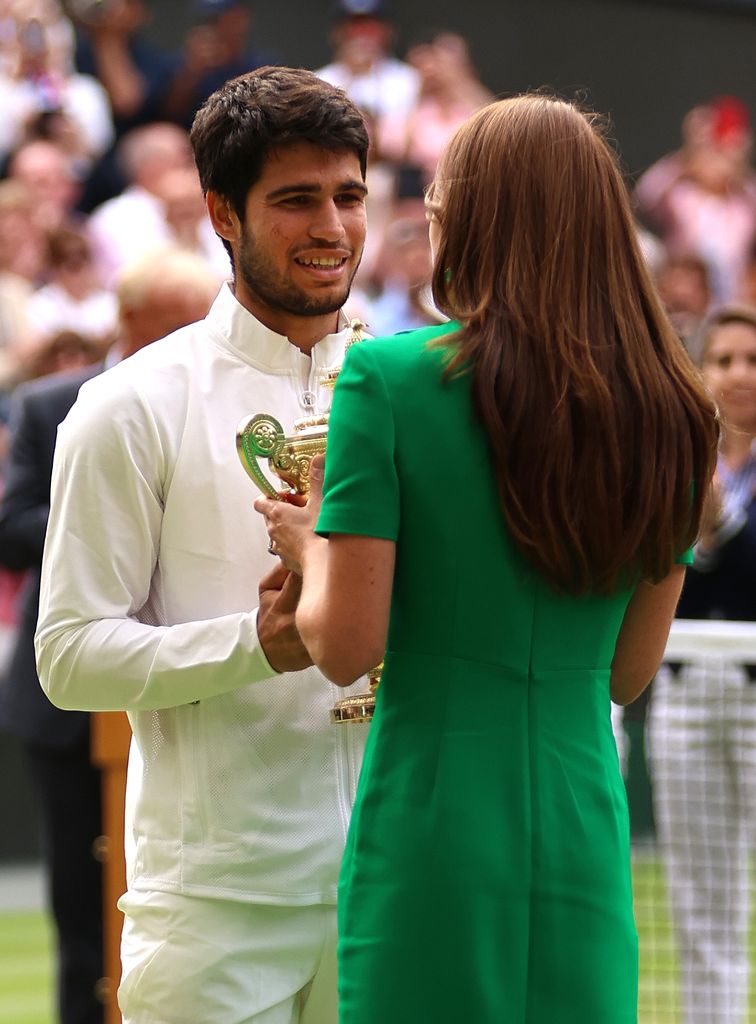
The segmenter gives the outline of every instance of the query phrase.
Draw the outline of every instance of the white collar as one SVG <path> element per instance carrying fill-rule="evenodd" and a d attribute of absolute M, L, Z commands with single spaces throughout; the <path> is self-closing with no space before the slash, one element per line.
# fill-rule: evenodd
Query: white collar
<path fill-rule="evenodd" d="M 230 348 L 244 361 L 268 372 L 288 373 L 305 365 L 321 369 L 335 368 L 341 364 L 345 345 L 350 328 L 348 319 L 342 309 L 339 313 L 339 332 L 327 335 L 314 345 L 310 356 L 304 354 L 285 337 L 269 329 L 238 301 L 231 288 L 229 282 L 225 282 L 209 311 L 205 321 L 215 340 Z"/>

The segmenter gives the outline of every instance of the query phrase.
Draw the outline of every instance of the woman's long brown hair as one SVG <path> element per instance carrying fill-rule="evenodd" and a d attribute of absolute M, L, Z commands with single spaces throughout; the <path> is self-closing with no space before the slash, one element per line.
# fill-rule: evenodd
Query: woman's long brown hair
<path fill-rule="evenodd" d="M 625 187 L 615 157 L 590 118 L 570 103 L 536 94 L 491 103 L 466 122 L 454 136 L 441 161 L 429 205 L 442 226 L 432 281 L 437 306 L 461 324 L 448 371 L 471 370 L 473 402 L 488 436 L 504 518 L 518 546 L 557 588 L 574 593 L 612 590 L 639 577 L 658 582 L 697 535 L 703 501 L 715 464 L 718 433 L 715 409 L 662 308 L 639 250 Z"/>

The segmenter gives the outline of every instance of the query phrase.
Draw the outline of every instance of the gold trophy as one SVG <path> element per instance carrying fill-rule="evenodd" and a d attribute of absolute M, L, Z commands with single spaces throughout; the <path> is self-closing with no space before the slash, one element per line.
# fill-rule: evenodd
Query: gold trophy
<path fill-rule="evenodd" d="M 258 461 L 265 458 L 270 469 L 294 494 L 307 495 L 310 489 L 309 473 L 311 461 L 316 455 L 325 453 L 328 427 L 328 414 L 298 419 L 294 424 L 292 434 L 287 436 L 279 421 L 268 413 L 247 416 L 238 426 L 236 436 L 237 452 L 244 469 L 263 494 L 276 500 L 282 500 L 282 494 L 271 483 Z M 367 692 L 347 697 L 337 702 L 331 712 L 331 720 L 336 723 L 367 722 L 372 718 L 375 702 L 375 691 L 380 680 L 382 664 L 368 673 L 369 688 Z M 350 323 L 350 335 L 345 348 L 363 339 L 364 323 L 354 318 Z M 319 383 L 331 390 L 335 385 L 339 370 L 327 371 Z"/>

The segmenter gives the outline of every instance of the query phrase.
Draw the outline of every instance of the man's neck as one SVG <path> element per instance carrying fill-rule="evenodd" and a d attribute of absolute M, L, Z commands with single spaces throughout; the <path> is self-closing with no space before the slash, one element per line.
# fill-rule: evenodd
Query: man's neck
<path fill-rule="evenodd" d="M 240 295 L 234 286 L 233 291 L 238 301 L 258 320 L 270 330 L 286 338 L 293 345 L 306 355 L 310 355 L 314 346 L 326 336 L 338 332 L 340 324 L 340 311 L 314 316 L 299 316 L 274 310 L 255 301 L 246 295 Z"/>

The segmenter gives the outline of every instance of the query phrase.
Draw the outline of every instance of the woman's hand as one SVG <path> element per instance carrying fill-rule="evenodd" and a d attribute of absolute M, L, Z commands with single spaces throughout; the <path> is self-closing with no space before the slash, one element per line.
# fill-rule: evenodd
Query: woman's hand
<path fill-rule="evenodd" d="M 289 501 L 279 501 L 265 497 L 258 498 L 254 506 L 256 511 L 263 515 L 271 543 L 271 552 L 279 556 L 286 568 L 295 573 L 302 575 L 303 553 L 307 545 L 319 541 L 314 532 L 322 501 L 322 488 L 325 457 L 320 455 L 313 458 L 309 471 L 310 487 L 309 497 L 306 504 L 299 506 Z"/>

